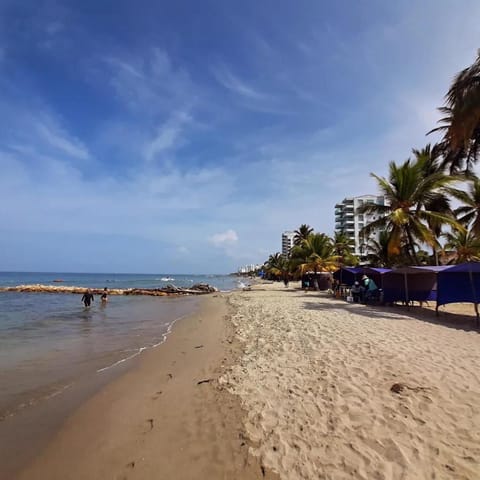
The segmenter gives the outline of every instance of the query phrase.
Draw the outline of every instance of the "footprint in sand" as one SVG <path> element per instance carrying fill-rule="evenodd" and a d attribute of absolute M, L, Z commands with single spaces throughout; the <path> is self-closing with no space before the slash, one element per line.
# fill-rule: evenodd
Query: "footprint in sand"
<path fill-rule="evenodd" d="M 146 420 L 150 427 L 150 431 L 153 430 L 154 426 L 154 419 L 152 418 Z"/>
<path fill-rule="evenodd" d="M 153 400 L 157 400 L 163 392 L 161 391 L 157 391 L 152 397 Z"/>

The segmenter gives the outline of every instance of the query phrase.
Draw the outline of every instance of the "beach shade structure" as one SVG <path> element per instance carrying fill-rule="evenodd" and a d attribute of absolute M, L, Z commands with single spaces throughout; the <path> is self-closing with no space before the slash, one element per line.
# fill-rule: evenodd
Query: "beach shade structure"
<path fill-rule="evenodd" d="M 480 323 L 478 308 L 478 304 L 480 300 L 480 262 L 468 262 L 448 267 L 438 273 L 438 282 L 437 305 L 436 310 L 438 315 L 438 307 L 445 304 L 463 302 L 473 303 L 475 311 L 477 327 Z"/>
<path fill-rule="evenodd" d="M 360 279 L 363 272 L 363 267 L 342 267 L 333 274 L 334 279 L 339 281 L 343 285 L 353 285 L 355 281 Z"/>
<path fill-rule="evenodd" d="M 363 267 L 362 272 L 361 271 L 362 275 L 366 275 L 372 279 L 379 288 L 383 289 L 383 278 L 384 274 L 391 271 L 391 269 L 385 268 Z"/>
<path fill-rule="evenodd" d="M 411 267 L 401 267 L 385 273 L 382 278 L 383 282 L 383 301 L 387 303 L 392 303 L 397 301 L 401 301 L 408 304 L 413 301 L 424 302 L 422 301 L 436 300 L 437 296 L 437 274 L 440 272 L 449 268 L 448 266 L 415 266 Z"/>

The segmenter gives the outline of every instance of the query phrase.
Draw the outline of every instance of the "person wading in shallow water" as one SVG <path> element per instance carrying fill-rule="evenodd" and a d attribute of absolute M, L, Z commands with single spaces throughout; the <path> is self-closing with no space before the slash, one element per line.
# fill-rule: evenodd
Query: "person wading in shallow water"
<path fill-rule="evenodd" d="M 81 300 L 84 303 L 85 307 L 89 307 L 94 300 L 94 295 L 92 294 L 90 289 L 88 289 L 83 296 Z"/>
<path fill-rule="evenodd" d="M 101 296 L 101 300 L 102 304 L 106 304 L 108 301 L 108 292 L 107 288 L 104 288 L 104 290 Z"/>

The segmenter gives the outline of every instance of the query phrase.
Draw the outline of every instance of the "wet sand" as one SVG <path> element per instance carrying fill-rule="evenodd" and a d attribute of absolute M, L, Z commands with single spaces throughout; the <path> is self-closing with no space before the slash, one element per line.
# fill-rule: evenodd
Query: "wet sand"
<path fill-rule="evenodd" d="M 243 428 L 244 413 L 238 398 L 219 385 L 217 379 L 236 358 L 241 349 L 232 336 L 229 312 L 223 295 L 219 294 L 206 299 L 199 313 L 178 322 L 165 344 L 144 354 L 129 371 L 108 385 L 81 406 L 62 426 L 53 438 L 37 456 L 16 478 L 42 480 L 149 479 L 153 478 L 178 479 L 238 479 L 277 478 L 262 466 L 258 458 L 250 454 L 250 442 Z"/>

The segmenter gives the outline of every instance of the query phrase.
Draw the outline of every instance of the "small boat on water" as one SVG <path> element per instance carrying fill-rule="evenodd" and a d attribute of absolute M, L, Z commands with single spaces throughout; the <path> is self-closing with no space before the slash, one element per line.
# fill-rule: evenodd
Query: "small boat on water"
<path fill-rule="evenodd" d="M 171 277 L 162 277 L 161 280 L 162 281 L 166 282 L 167 281 L 174 281 L 175 279 Z"/>
<path fill-rule="evenodd" d="M 62 279 L 54 279 L 53 282 L 56 283 L 60 283 L 65 281 Z"/>

